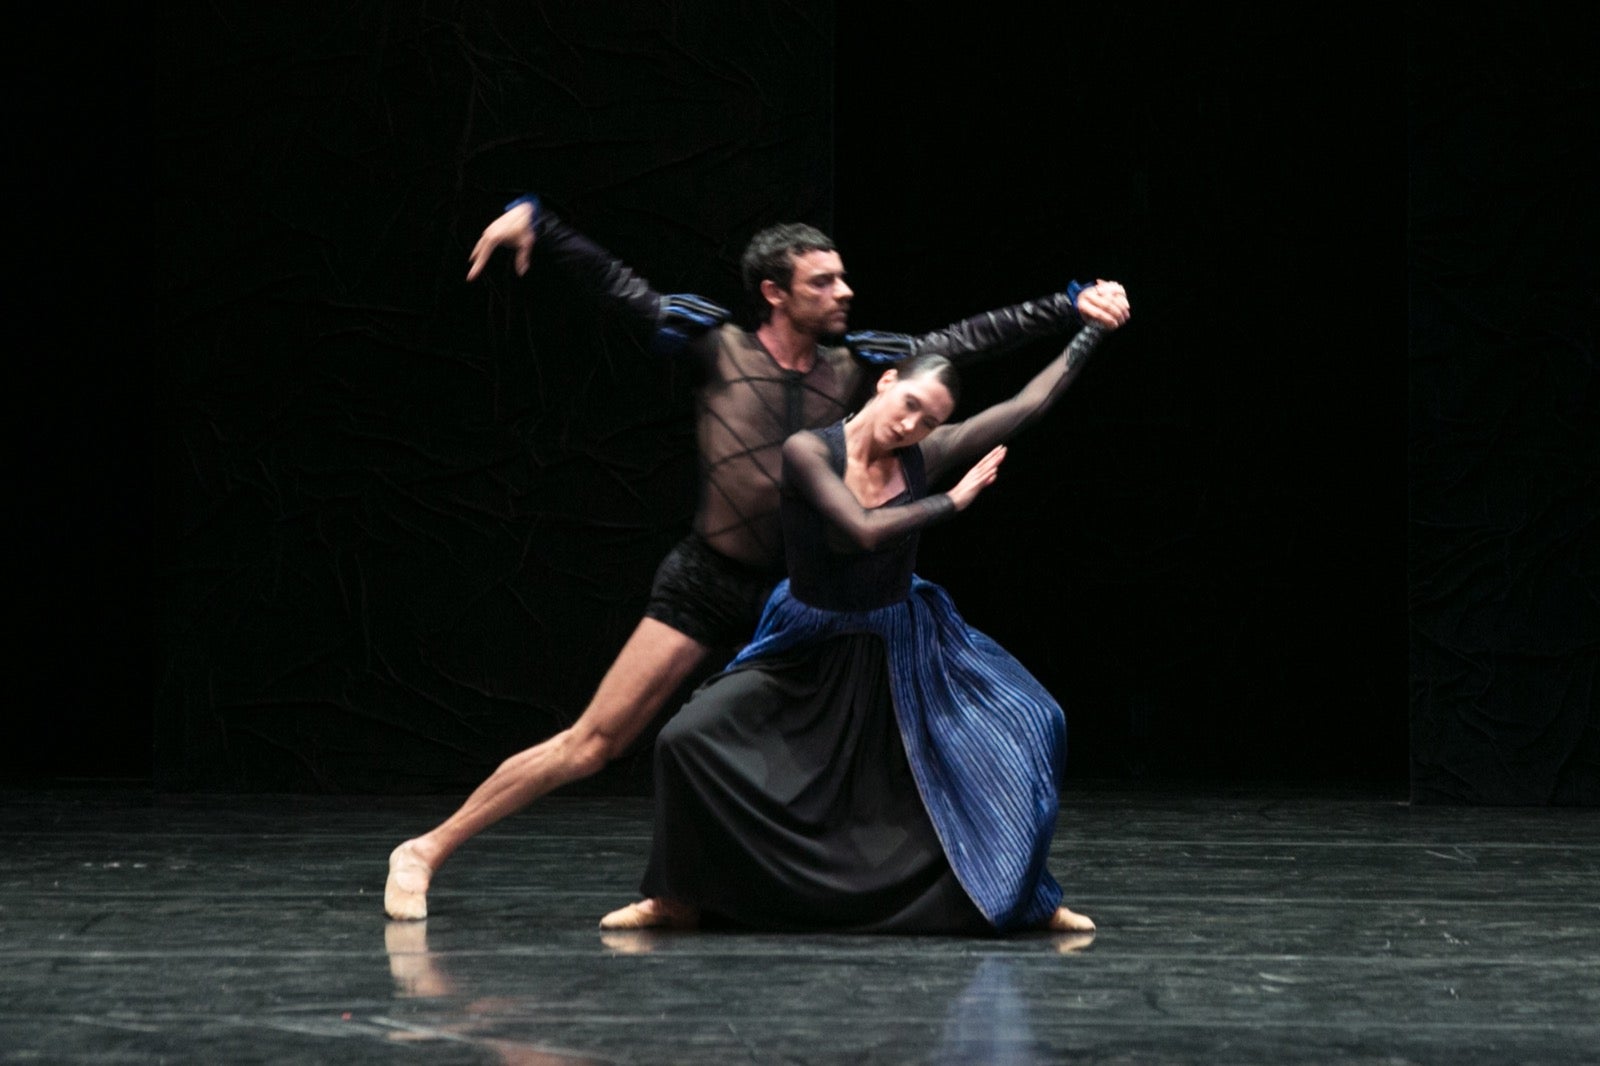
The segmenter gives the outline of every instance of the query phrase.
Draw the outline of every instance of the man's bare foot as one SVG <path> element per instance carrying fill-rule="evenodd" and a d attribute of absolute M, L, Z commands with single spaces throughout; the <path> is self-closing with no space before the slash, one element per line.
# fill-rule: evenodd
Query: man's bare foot
<path fill-rule="evenodd" d="M 399 920 L 420 920 L 427 917 L 427 904 L 426 897 L 433 869 L 416 854 L 413 841 L 406 841 L 394 849 L 389 858 L 389 871 L 385 890 L 384 905 L 389 918 Z"/>
<path fill-rule="evenodd" d="M 1095 923 L 1086 916 L 1074 912 L 1064 906 L 1060 906 L 1046 924 L 1045 929 L 1054 932 L 1094 932 L 1096 928 Z"/>
<path fill-rule="evenodd" d="M 699 914 L 695 908 L 679 903 L 651 898 L 634 903 L 607 914 L 600 921 L 600 928 L 607 930 L 668 929 L 686 930 L 697 928 Z"/>

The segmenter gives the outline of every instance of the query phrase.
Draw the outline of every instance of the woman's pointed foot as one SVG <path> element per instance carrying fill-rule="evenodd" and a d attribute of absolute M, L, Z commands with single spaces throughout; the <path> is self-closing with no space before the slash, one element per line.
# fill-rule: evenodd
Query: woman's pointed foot
<path fill-rule="evenodd" d="M 600 929 L 608 930 L 674 929 L 679 930 L 695 929 L 698 924 L 698 912 L 694 907 L 659 899 L 651 898 L 634 903 L 609 913 L 600 920 Z"/>
<path fill-rule="evenodd" d="M 1085 915 L 1079 914 L 1064 906 L 1060 906 L 1048 921 L 1045 928 L 1053 932 L 1092 933 L 1096 928 L 1095 923 Z"/>

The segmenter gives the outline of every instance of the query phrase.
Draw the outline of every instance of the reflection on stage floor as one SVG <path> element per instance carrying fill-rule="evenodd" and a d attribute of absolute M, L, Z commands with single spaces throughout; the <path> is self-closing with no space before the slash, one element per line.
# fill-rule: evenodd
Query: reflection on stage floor
<path fill-rule="evenodd" d="M 818 935 L 601 933 L 597 917 L 633 897 L 649 842 L 647 799 L 555 796 L 470 843 L 438 876 L 426 922 L 389 923 L 380 907 L 387 854 L 392 845 L 449 812 L 449 798 L 161 797 L 130 789 L 29 790 L 0 793 L 6 863 L 0 882 L 0 1062 L 839 1063 L 1594 1063 L 1600 1043 L 1600 811 L 1410 807 L 1392 790 L 1085 785 L 1066 792 L 1053 866 L 1071 904 L 1100 923 L 1094 936 L 1025 935 L 996 940 Z"/>

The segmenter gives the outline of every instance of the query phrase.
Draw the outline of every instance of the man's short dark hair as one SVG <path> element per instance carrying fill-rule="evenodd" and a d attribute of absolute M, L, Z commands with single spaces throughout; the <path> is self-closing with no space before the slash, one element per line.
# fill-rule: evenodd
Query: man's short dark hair
<path fill-rule="evenodd" d="M 786 292 L 791 289 L 794 268 L 793 257 L 816 251 L 832 252 L 837 250 L 833 240 L 814 227 L 799 223 L 787 223 L 769 227 L 759 232 L 750 240 L 741 260 L 742 277 L 747 296 L 753 301 L 762 323 L 770 319 L 771 308 L 761 293 L 761 282 L 771 280 Z"/>

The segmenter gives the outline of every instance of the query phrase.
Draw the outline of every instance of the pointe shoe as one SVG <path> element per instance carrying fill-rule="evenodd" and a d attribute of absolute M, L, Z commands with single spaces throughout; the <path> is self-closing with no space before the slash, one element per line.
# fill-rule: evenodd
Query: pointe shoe
<path fill-rule="evenodd" d="M 1086 916 L 1074 912 L 1064 906 L 1060 906 L 1047 922 L 1045 928 L 1053 932 L 1092 933 L 1096 930 L 1095 923 Z"/>
<path fill-rule="evenodd" d="M 385 889 L 384 902 L 386 912 L 392 920 L 421 920 L 427 917 L 426 895 L 433 870 L 412 853 L 409 841 L 395 847 L 389 858 L 389 871 Z"/>
<path fill-rule="evenodd" d="M 655 899 L 646 899 L 621 908 L 604 916 L 599 923 L 602 930 L 693 929 L 698 925 L 698 915 L 693 909 L 679 904 L 671 904 Z"/>

